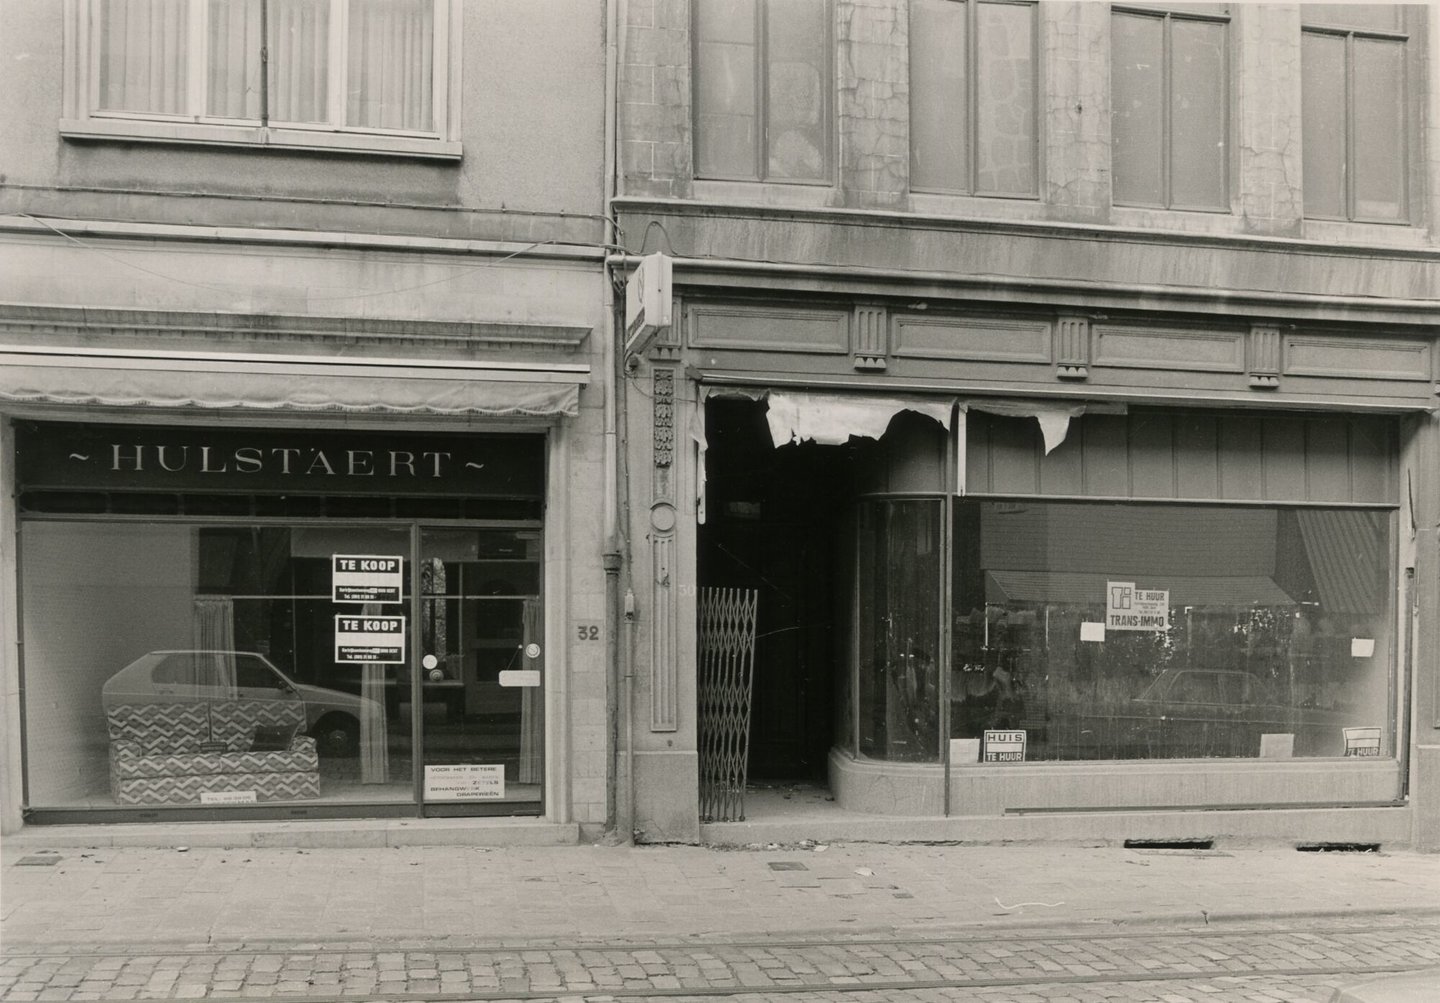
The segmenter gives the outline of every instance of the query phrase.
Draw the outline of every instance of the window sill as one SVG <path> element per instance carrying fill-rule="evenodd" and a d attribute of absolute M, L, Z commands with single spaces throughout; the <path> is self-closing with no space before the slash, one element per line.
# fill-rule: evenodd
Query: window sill
<path fill-rule="evenodd" d="M 167 122 L 118 119 L 62 119 L 58 130 L 65 139 L 139 142 L 310 151 L 360 155 L 404 157 L 458 161 L 462 153 L 461 142 L 412 137 L 361 133 L 314 131 L 265 127 L 209 125 L 186 122 Z"/>

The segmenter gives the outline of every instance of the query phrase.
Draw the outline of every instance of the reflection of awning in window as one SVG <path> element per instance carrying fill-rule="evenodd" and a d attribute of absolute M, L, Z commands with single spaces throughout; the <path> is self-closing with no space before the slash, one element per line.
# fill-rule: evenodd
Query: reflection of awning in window
<path fill-rule="evenodd" d="M 1376 587 L 1383 579 L 1387 557 L 1385 523 L 1389 514 L 1375 511 L 1334 509 L 1330 510 L 1299 510 L 1296 514 L 1322 609 L 1327 612 L 1363 614 L 1372 615 L 1379 612 L 1380 595 L 1384 592 Z"/>
<path fill-rule="evenodd" d="M 1125 575 L 1108 575 L 1094 573 L 990 570 L 986 572 L 986 600 L 992 602 L 1039 603 L 1071 606 L 1104 604 L 1108 580 L 1133 581 L 1140 588 L 1169 590 L 1171 606 L 1295 606 L 1295 600 L 1267 576 L 1185 576 L 1169 575 L 1147 578 Z"/>
<path fill-rule="evenodd" d="M 118 406 L 285 410 L 542 417 L 577 414 L 579 386 L 589 381 L 588 365 L 378 358 L 66 348 L 0 347 L 0 401 Z"/>

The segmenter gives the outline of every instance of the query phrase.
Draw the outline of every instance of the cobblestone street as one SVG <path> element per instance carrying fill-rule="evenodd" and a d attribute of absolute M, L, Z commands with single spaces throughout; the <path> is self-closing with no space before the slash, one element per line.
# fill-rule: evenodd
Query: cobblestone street
<path fill-rule="evenodd" d="M 282 951 L 238 943 L 201 950 L 175 945 L 161 952 L 141 945 L 75 946 L 61 952 L 11 950 L 0 968 L 0 990 L 5 1000 L 253 999 L 265 997 L 594 1001 L 612 999 L 842 1000 L 849 1003 L 877 1000 L 1089 1001 L 1093 1000 L 1248 1001 L 1324 999 L 1334 983 L 1357 975 L 1403 971 L 1440 965 L 1440 924 L 1326 924 L 1310 929 L 1280 927 L 1096 933 L 1078 932 L 979 933 L 962 938 L 847 939 L 630 945 L 597 943 L 512 946 L 448 943 L 423 949 L 415 943 L 376 950 L 337 944 Z"/>

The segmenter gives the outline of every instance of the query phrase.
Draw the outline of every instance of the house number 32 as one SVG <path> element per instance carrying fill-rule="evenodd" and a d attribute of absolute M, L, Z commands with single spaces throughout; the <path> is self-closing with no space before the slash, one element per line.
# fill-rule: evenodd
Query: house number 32
<path fill-rule="evenodd" d="M 581 621 L 574 623 L 577 634 L 577 640 L 583 642 L 598 642 L 601 638 L 601 628 L 599 623 L 594 621 Z"/>

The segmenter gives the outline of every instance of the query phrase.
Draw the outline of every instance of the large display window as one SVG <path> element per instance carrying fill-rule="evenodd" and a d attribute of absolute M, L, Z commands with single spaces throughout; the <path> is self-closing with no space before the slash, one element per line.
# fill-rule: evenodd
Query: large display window
<path fill-rule="evenodd" d="M 542 528 L 540 519 L 355 519 L 342 514 L 362 510 L 461 512 L 439 484 L 434 498 L 348 494 L 198 494 L 184 482 L 184 449 L 145 454 L 159 432 L 88 426 L 35 426 L 24 433 L 19 549 L 26 796 L 33 817 L 59 820 L 88 812 L 151 817 L 158 811 L 295 815 L 501 813 L 533 814 L 542 810 L 544 762 L 544 632 Z M 43 456 L 58 449 L 105 458 L 94 439 L 109 436 L 124 477 L 97 480 L 91 491 L 56 474 Z M 267 431 L 267 454 L 208 446 L 201 459 L 216 469 L 222 456 L 281 457 L 295 474 L 303 470 L 300 439 Z M 231 518 L 196 513 L 226 508 L 306 510 L 307 518 Z M 511 481 L 491 510 L 501 516 L 531 506 Z M 173 495 L 153 490 L 165 475 L 180 475 Z M 353 434 L 329 459 L 358 452 Z M 444 481 L 445 465 L 431 459 L 432 481 Z M 464 505 L 487 505 L 482 490 L 461 500 Z"/>
<path fill-rule="evenodd" d="M 951 738 L 981 739 L 987 730 L 1024 731 L 1027 760 L 1315 757 L 1393 753 L 1391 511 L 1375 509 L 1027 501 L 960 501 L 954 508 L 949 713 Z"/>

